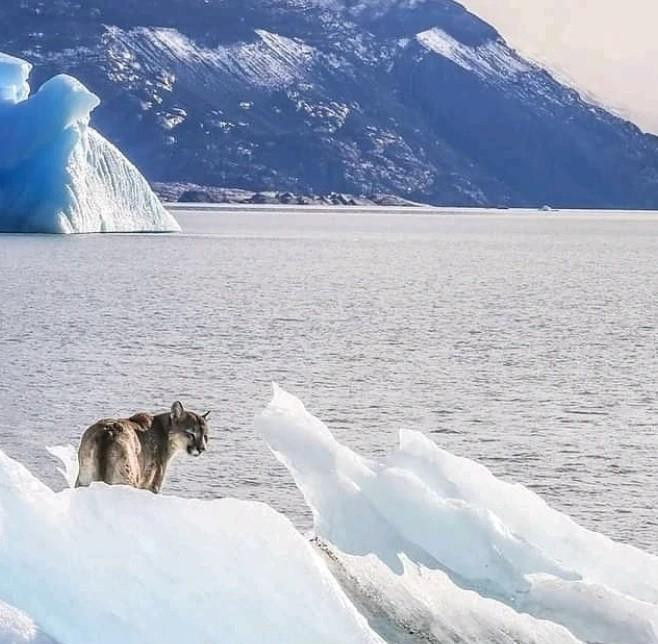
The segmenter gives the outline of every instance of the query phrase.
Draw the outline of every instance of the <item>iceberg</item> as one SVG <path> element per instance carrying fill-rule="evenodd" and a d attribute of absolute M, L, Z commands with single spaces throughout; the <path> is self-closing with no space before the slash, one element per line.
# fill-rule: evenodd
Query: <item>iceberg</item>
<path fill-rule="evenodd" d="M 143 176 L 118 150 L 89 125 L 90 114 L 101 101 L 72 76 L 57 75 L 45 83 L 31 97 L 28 79 L 32 68 L 28 62 L 0 53 L 0 212 L 0 232 L 68 233 L 115 232 L 167 232 L 180 230 L 176 221 L 163 207 Z"/>
<path fill-rule="evenodd" d="M 12 610 L 0 612 L 0 644 L 33 641 L 19 639 L 20 629 L 28 633 L 32 623 L 60 644 L 116 644 L 229 642 L 239 644 L 278 642 L 289 644 L 382 644 L 382 639 L 371 630 L 311 546 L 282 515 L 261 503 L 232 500 L 192 500 L 157 495 L 127 487 L 110 487 L 100 484 L 56 493 L 36 479 L 22 465 L 0 452 L 0 600 Z M 15 615 L 3 633 L 3 612 Z"/>
<path fill-rule="evenodd" d="M 401 431 L 399 448 L 380 463 L 364 458 L 337 442 L 323 423 L 308 412 L 299 400 L 275 386 L 274 399 L 257 419 L 257 427 L 278 459 L 289 469 L 313 513 L 315 536 L 347 593 L 373 623 L 386 621 L 382 633 L 401 624 L 431 641 L 552 643 L 581 641 L 605 644 L 658 644 L 658 558 L 578 526 L 572 519 L 554 510 L 528 488 L 498 480 L 485 467 L 442 450 L 422 433 Z"/>
<path fill-rule="evenodd" d="M 276 457 L 288 468 L 313 513 L 314 534 L 302 536 L 287 518 L 262 503 L 230 499 L 200 500 L 158 495 L 128 487 L 94 484 L 88 488 L 72 488 L 77 472 L 76 450 L 72 446 L 47 448 L 63 464 L 59 470 L 69 485 L 60 493 L 52 490 L 0 450 L 0 644 L 108 644 L 204 642 L 307 644 L 567 644 L 658 644 L 658 558 L 580 527 L 526 488 L 501 481 L 476 462 L 454 456 L 420 433 L 401 431 L 399 447 L 380 461 L 365 458 L 337 441 L 324 423 L 307 411 L 301 401 L 276 386 L 273 399 L 255 422 Z"/>

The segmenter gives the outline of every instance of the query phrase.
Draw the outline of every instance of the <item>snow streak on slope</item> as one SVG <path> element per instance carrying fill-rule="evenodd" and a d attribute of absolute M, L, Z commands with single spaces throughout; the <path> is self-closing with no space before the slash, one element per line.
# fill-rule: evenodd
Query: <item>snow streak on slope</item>
<path fill-rule="evenodd" d="M 275 89 L 304 78 L 316 55 L 313 49 L 301 42 L 262 30 L 255 30 L 256 41 L 209 48 L 200 45 L 174 29 L 154 28 L 140 28 L 124 31 L 116 27 L 110 27 L 106 36 L 108 55 L 113 62 L 115 80 L 130 80 L 132 64 L 137 60 L 140 75 L 145 71 L 156 73 L 170 69 L 174 70 L 173 84 L 176 79 L 177 71 L 198 79 L 199 84 L 210 82 L 213 86 L 226 77 L 232 77 L 234 81 L 259 87 Z"/>
<path fill-rule="evenodd" d="M 258 420 L 258 426 L 276 455 L 290 470 L 313 512 L 316 534 L 327 546 L 351 595 L 375 613 L 374 607 L 388 606 L 384 613 L 396 612 L 398 622 L 408 624 L 414 615 L 423 617 L 415 626 L 438 640 L 450 636 L 451 624 L 445 622 L 445 614 L 454 614 L 470 626 L 457 642 L 570 642 L 574 636 L 584 641 L 612 644 L 645 644 L 658 642 L 658 558 L 586 530 L 547 506 L 529 490 L 498 481 L 483 467 L 445 453 L 420 433 L 401 432 L 400 448 L 382 463 L 368 461 L 336 442 L 325 425 L 308 413 L 297 399 L 276 388 L 274 399 Z M 497 638 L 503 623 L 507 624 L 510 640 Z"/>
<path fill-rule="evenodd" d="M 501 42 L 488 42 L 477 47 L 472 47 L 459 42 L 441 29 L 435 28 L 416 35 L 418 42 L 428 49 L 451 60 L 461 67 L 476 74 L 481 78 L 485 79 L 490 76 L 497 76 L 507 79 L 511 79 L 522 73 L 531 71 L 532 67 L 517 56 Z"/>

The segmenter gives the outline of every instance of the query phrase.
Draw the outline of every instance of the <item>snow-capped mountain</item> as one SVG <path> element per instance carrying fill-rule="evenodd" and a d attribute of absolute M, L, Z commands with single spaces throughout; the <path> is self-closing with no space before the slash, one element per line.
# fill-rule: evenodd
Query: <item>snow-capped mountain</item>
<path fill-rule="evenodd" d="M 579 95 L 509 48 L 495 29 L 450 0 L 144 0 L 124 4 L 109 0 L 7 0 L 0 8 L 0 19 L 5 28 L 0 49 L 35 62 L 34 82 L 64 71 L 73 74 L 104 100 L 91 122 L 107 137 L 120 146 L 152 181 L 300 192 L 393 193 L 417 201 L 456 205 L 509 205 L 658 208 L 658 139 L 582 100 Z"/>

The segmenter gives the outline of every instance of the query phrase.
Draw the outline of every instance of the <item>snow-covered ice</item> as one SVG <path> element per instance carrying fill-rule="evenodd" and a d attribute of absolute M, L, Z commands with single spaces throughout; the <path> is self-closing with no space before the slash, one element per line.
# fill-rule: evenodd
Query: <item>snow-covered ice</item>
<path fill-rule="evenodd" d="M 324 424 L 308 412 L 299 400 L 275 386 L 274 398 L 255 423 L 277 457 L 288 467 L 313 513 L 315 537 L 309 542 L 287 519 L 264 504 L 229 499 L 199 500 L 154 495 L 142 490 L 97 484 L 81 489 L 71 488 L 77 472 L 74 447 L 48 449 L 64 463 L 60 471 L 70 486 L 60 493 L 49 489 L 20 464 L 0 452 L 0 644 L 64 644 L 162 642 L 300 643 L 493 644 L 658 644 L 658 558 L 582 528 L 522 486 L 502 482 L 478 463 L 447 453 L 421 433 L 401 431 L 399 447 L 379 463 L 363 457 L 337 442 Z"/>
<path fill-rule="evenodd" d="M 63 466 L 57 468 L 59 473 L 62 475 L 69 487 L 73 488 L 77 478 L 79 469 L 77 452 L 79 451 L 72 445 L 54 446 L 46 448 L 49 453 L 60 461 Z"/>
<path fill-rule="evenodd" d="M 115 147 L 89 126 L 90 114 L 101 101 L 77 80 L 67 75 L 53 76 L 31 97 L 28 81 L 31 65 L 26 61 L 0 54 L 0 224 L 0 232 L 80 233 L 90 232 L 179 231 L 178 223 L 162 206 L 139 171 Z"/>
<path fill-rule="evenodd" d="M 100 485 L 55 493 L 36 479 L 24 467 L 0 452 L 0 600 L 31 617 L 14 620 L 16 629 L 25 628 L 25 620 L 32 621 L 61 644 L 199 643 L 203 642 L 317 644 L 380 644 L 382 640 L 372 632 L 311 546 L 283 516 L 263 504 L 233 500 L 192 500 L 156 495 L 131 488 Z M 24 641 L 11 636 L 11 620 L 4 634 L 0 629 L 0 644 Z"/>
<path fill-rule="evenodd" d="M 385 604 L 396 611 L 398 620 L 427 630 L 428 637 L 443 638 L 451 636 L 455 622 L 466 624 L 457 642 L 571 642 L 576 640 L 613 644 L 658 643 L 658 558 L 584 529 L 564 515 L 552 509 L 527 488 L 497 480 L 485 467 L 447 453 L 419 432 L 401 431 L 399 448 L 382 462 L 369 461 L 337 442 L 321 421 L 308 413 L 300 401 L 276 387 L 273 400 L 256 422 L 277 457 L 289 468 L 313 513 L 315 532 L 336 564 L 351 596 L 366 606 Z"/>
<path fill-rule="evenodd" d="M 44 634 L 40 630 L 29 616 L 24 613 L 5 603 L 0 600 L 0 643 L 5 644 L 56 644 L 55 640 Z"/>

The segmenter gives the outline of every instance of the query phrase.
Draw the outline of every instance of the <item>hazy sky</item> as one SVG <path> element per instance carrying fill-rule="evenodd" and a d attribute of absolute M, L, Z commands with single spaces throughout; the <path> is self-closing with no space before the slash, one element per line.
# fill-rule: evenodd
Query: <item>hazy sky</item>
<path fill-rule="evenodd" d="M 464 6 L 495 26 L 511 45 L 525 55 L 547 66 L 560 77 L 615 112 L 624 115 L 643 129 L 658 134 L 658 0 L 460 0 Z"/>

